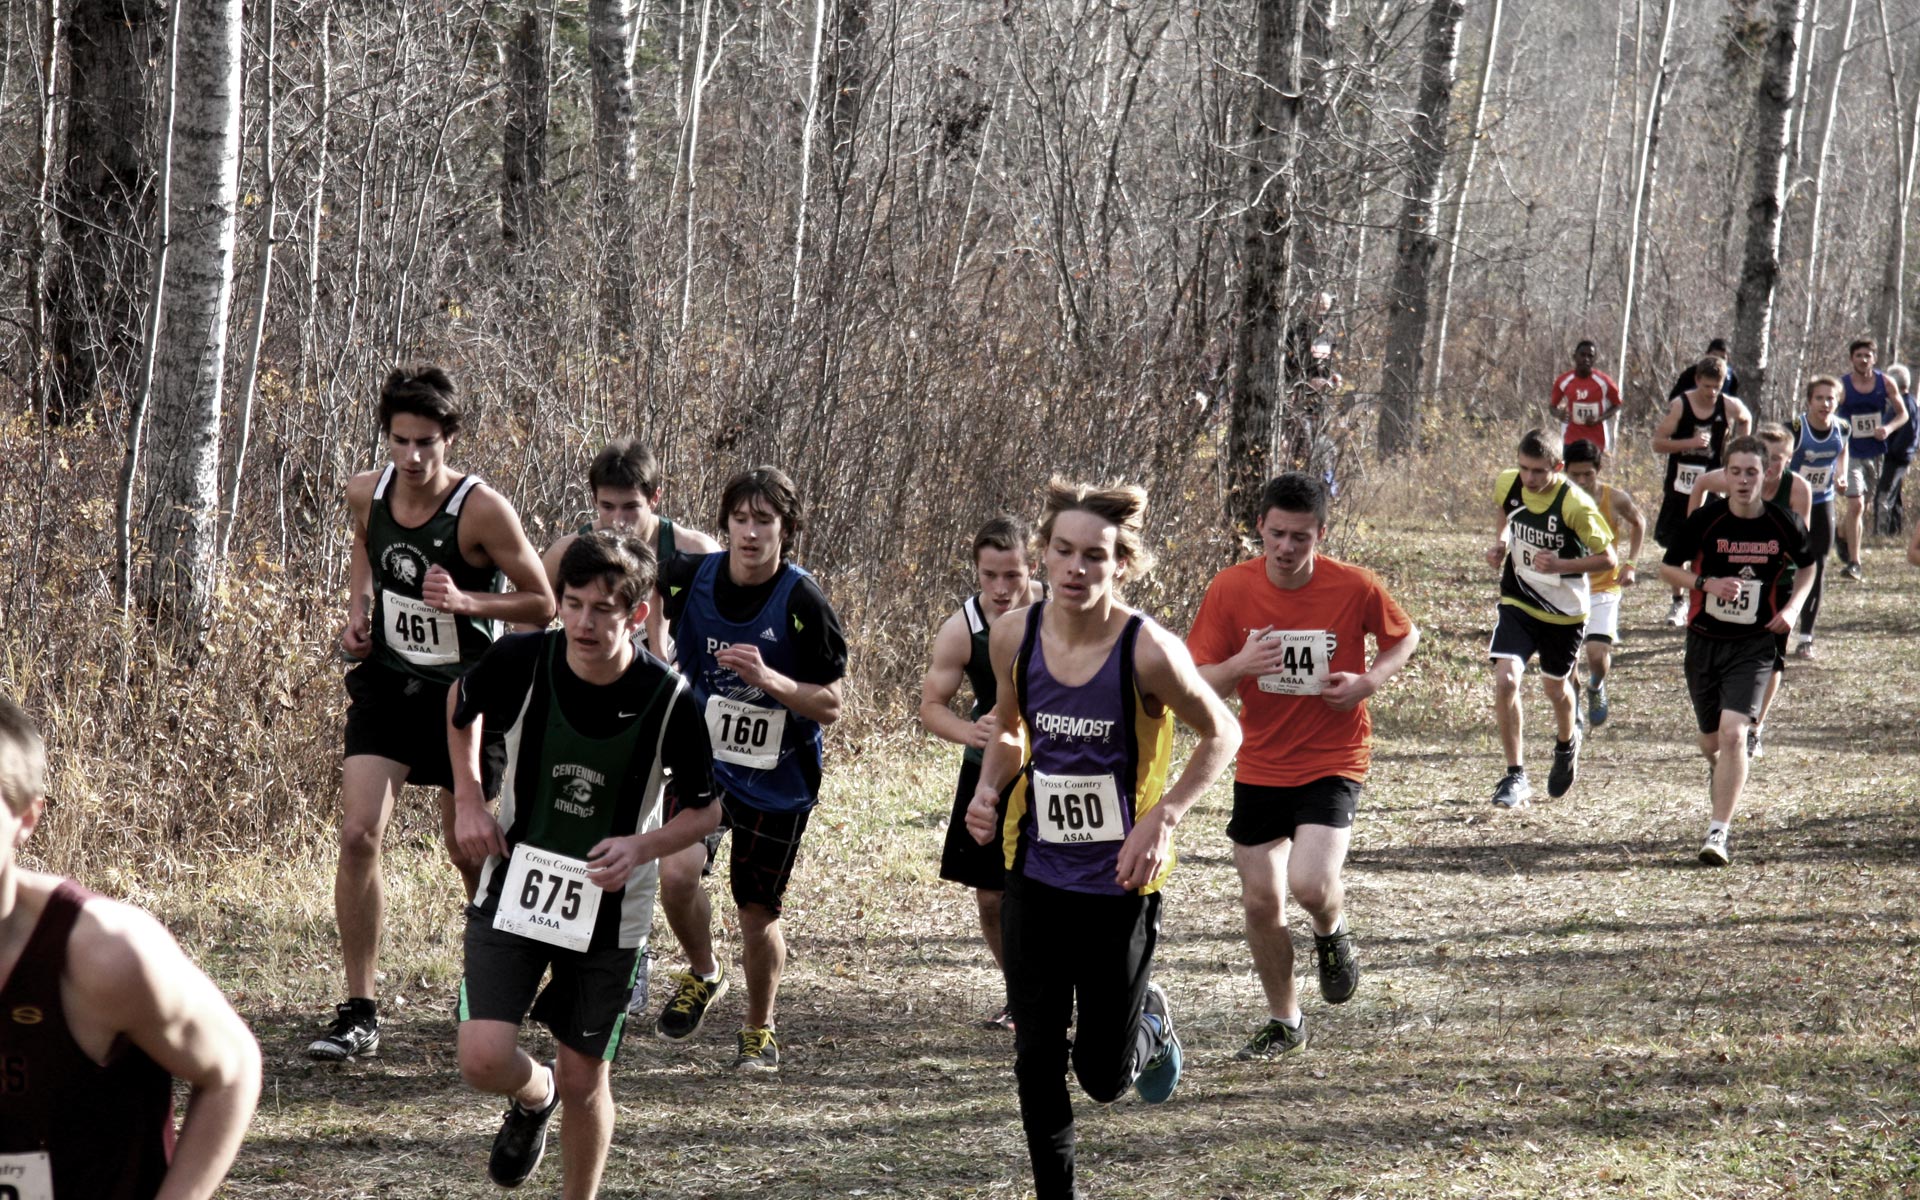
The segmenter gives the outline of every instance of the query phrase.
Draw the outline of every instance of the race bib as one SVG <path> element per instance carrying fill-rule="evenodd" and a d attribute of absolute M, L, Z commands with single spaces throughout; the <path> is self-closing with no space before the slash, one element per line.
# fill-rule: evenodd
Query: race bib
<path fill-rule="evenodd" d="M 1572 422 L 1577 425 L 1594 425 L 1599 423 L 1601 419 L 1602 405 L 1599 401 L 1574 401 L 1571 406 Z"/>
<path fill-rule="evenodd" d="M 1111 774 L 1088 777 L 1051 776 L 1036 770 L 1033 774 L 1034 814 L 1038 834 L 1043 843 L 1064 844 L 1122 841 L 1126 836 L 1117 781 Z"/>
<path fill-rule="evenodd" d="M 1698 480 L 1708 468 L 1704 464 L 1692 463 L 1680 463 L 1677 468 L 1674 483 L 1674 490 L 1679 495 L 1690 496 Z"/>
<path fill-rule="evenodd" d="M 1551 548 L 1537 546 L 1516 540 L 1513 549 L 1517 570 L 1521 573 L 1541 582 L 1549 584 L 1558 583 L 1560 576 L 1558 572 L 1545 572 L 1538 567 L 1537 561 L 1540 556 L 1549 552 Z"/>
<path fill-rule="evenodd" d="M 588 950 L 603 892 L 587 878 L 587 863 L 522 843 L 514 848 L 501 889 L 493 928 L 574 951 Z"/>
<path fill-rule="evenodd" d="M 45 1152 L 0 1154 L 0 1200 L 54 1200 L 50 1156 Z"/>
<path fill-rule="evenodd" d="M 1882 413 L 1868 411 L 1853 414 L 1850 418 L 1850 431 L 1855 438 L 1865 438 L 1872 437 L 1882 424 Z"/>
<path fill-rule="evenodd" d="M 705 714 L 714 758 L 719 761 L 756 769 L 771 769 L 777 766 L 788 711 L 783 708 L 761 706 L 712 694 L 708 700 Z"/>
<path fill-rule="evenodd" d="M 1335 647 L 1334 633 L 1325 630 L 1293 631 L 1272 630 L 1262 638 L 1263 642 L 1280 641 L 1283 648 L 1283 658 L 1278 671 L 1258 677 L 1258 688 L 1263 692 L 1286 695 L 1318 695 L 1323 692 L 1330 669 L 1330 660 Z"/>
<path fill-rule="evenodd" d="M 389 648 L 407 662 L 422 666 L 454 665 L 459 659 L 458 637 L 453 615 L 435 609 L 421 601 L 382 590 L 383 635 Z"/>
<path fill-rule="evenodd" d="M 1757 623 L 1760 606 L 1761 583 L 1757 580 L 1747 579 L 1738 579 L 1739 591 L 1733 600 L 1728 601 L 1711 594 L 1707 597 L 1706 607 L 1709 614 L 1722 622 L 1733 624 L 1751 625 Z"/>
<path fill-rule="evenodd" d="M 1833 483 L 1835 472 L 1835 466 L 1830 463 L 1824 466 L 1805 466 L 1799 472 L 1807 481 L 1812 491 L 1821 492 L 1829 489 Z"/>

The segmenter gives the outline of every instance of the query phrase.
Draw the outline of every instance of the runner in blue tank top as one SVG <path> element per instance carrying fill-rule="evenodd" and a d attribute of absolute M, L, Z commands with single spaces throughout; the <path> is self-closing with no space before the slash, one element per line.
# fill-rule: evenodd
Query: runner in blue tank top
<path fill-rule="evenodd" d="M 965 823 L 983 845 L 1002 832 L 1007 878 L 1002 914 L 1008 993 L 1016 1028 L 1015 1081 L 1039 1200 L 1075 1196 L 1074 1117 L 1065 1078 L 1069 1064 L 1090 1097 L 1104 1104 L 1132 1085 L 1149 1104 L 1167 1100 L 1178 1083 L 1182 1062 L 1164 991 L 1149 979 L 1159 930 L 1160 890 L 1174 862 L 1172 831 L 1204 789 L 1224 771 L 1241 742 L 1238 723 L 1201 676 L 1180 640 L 1119 601 L 1114 588 L 1151 565 L 1139 541 L 1147 496 L 1135 487 L 1050 483 L 1039 539 L 1053 597 L 997 622 L 990 635 L 998 722 Z M 1186 766 L 1169 785 L 1172 721 L 1177 716 L 1201 736 Z"/>
<path fill-rule="evenodd" d="M 1834 543 L 1836 497 L 1847 490 L 1850 467 L 1846 434 L 1835 418 L 1841 383 L 1831 376 L 1818 376 L 1809 382 L 1806 393 L 1806 408 L 1797 425 L 1797 439 L 1789 468 L 1806 479 L 1813 493 L 1808 521 L 1810 547 L 1815 559 L 1812 585 L 1798 619 L 1798 643 L 1793 654 L 1807 660 L 1815 657 L 1814 632 L 1822 600 L 1826 559 Z"/>
<path fill-rule="evenodd" d="M 1849 344 L 1850 373 L 1842 378 L 1842 395 L 1837 415 L 1848 434 L 1850 469 L 1845 508 L 1836 537 L 1843 562 L 1842 577 L 1857 581 L 1862 580 L 1861 545 L 1866 508 L 1877 491 L 1884 462 L 1888 434 L 1906 424 L 1907 411 L 1884 374 L 1875 368 L 1877 344 L 1863 337 Z"/>
<path fill-rule="evenodd" d="M 783 898 L 811 812 L 820 794 L 823 727 L 840 717 L 848 651 L 838 618 L 810 574 L 787 560 L 803 527 L 797 490 L 784 472 L 761 466 L 732 477 L 721 494 L 719 517 L 727 532 L 728 551 L 667 565 L 661 579 L 681 671 L 689 681 L 708 728 L 723 807 L 721 830 L 731 833 L 730 884 L 740 921 L 748 997 L 734 1068 L 775 1071 L 780 1060 L 773 1019 L 786 950 L 780 920 Z M 699 883 L 707 852 L 697 845 L 661 861 L 661 905 L 689 961 L 655 1026 L 663 1040 L 684 1041 L 696 1033 L 709 1009 L 728 989 L 712 940 L 710 903 Z"/>

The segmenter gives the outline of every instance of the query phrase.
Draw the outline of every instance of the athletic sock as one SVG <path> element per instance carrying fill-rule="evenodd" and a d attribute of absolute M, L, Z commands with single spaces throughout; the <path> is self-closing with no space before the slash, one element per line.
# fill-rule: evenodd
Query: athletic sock
<path fill-rule="evenodd" d="M 1525 775 L 1525 770 L 1524 765 L 1510 765 L 1507 771 L 1507 775 Z"/>
<path fill-rule="evenodd" d="M 1710 820 L 1708 832 L 1709 838 L 1716 833 L 1725 833 L 1730 827 L 1730 822 L 1714 820 Z"/>
<path fill-rule="evenodd" d="M 720 978 L 721 974 L 720 968 L 718 966 L 710 973 L 706 974 L 690 971 L 694 978 L 704 983 L 711 983 L 715 982 Z"/>
<path fill-rule="evenodd" d="M 361 997 L 349 997 L 348 1002 L 349 1007 L 358 1015 L 363 1015 L 367 1017 L 377 1017 L 378 1009 L 377 1001 L 373 998 Z"/>
<path fill-rule="evenodd" d="M 1301 1027 L 1304 1017 L 1304 1013 L 1298 1013 L 1291 1018 L 1272 1018 L 1275 1020 L 1293 1030 L 1297 1030 Z"/>

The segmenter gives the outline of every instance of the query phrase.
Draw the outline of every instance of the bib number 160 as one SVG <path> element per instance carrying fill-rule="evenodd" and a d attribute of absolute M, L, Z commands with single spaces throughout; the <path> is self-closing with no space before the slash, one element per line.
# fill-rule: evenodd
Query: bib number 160
<path fill-rule="evenodd" d="M 722 712 L 720 716 L 721 741 L 730 747 L 762 749 L 768 745 L 770 734 L 770 722 L 766 717 Z"/>

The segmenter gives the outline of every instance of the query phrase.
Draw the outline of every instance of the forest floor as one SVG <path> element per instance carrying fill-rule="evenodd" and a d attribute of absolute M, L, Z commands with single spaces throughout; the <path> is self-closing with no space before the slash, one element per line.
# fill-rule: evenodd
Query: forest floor
<path fill-rule="evenodd" d="M 1380 572 L 1426 632 L 1414 665 L 1374 703 L 1378 745 L 1347 868 L 1348 906 L 1366 974 L 1354 1000 L 1336 1009 L 1320 1002 L 1300 938 L 1310 1048 L 1276 1063 L 1237 1063 L 1232 1055 L 1265 1015 L 1242 934 L 1221 783 L 1183 825 L 1157 964 L 1187 1049 L 1187 1074 L 1168 1105 L 1077 1103 L 1083 1186 L 1091 1198 L 1920 1196 L 1920 615 L 1912 572 L 1890 545 L 1869 550 L 1867 583 L 1831 582 L 1817 661 L 1791 669 L 1722 871 L 1695 861 L 1708 804 L 1681 672 L 1682 632 L 1661 625 L 1666 600 L 1656 582 L 1628 594 L 1609 725 L 1590 738 L 1574 792 L 1511 814 L 1487 804 L 1499 771 L 1484 655 L 1495 583 L 1480 559 L 1487 523 L 1468 497 L 1458 524 L 1438 512 L 1340 531 L 1335 552 Z M 1032 1191 L 1013 1093 L 1010 1035 L 979 1027 L 1000 996 L 966 893 L 935 877 L 957 754 L 905 735 L 853 754 L 830 739 L 829 782 L 797 869 L 786 918 L 791 957 L 779 1008 L 784 1067 L 777 1078 L 738 1078 L 727 1069 L 744 994 L 736 987 L 691 1046 L 669 1046 L 636 1029 L 615 1064 L 616 1136 L 602 1195 L 617 1197 L 1023 1197 Z M 303 846 L 274 857 L 131 864 L 88 882 L 152 906 L 207 965 L 257 1031 L 268 1061 L 264 1098 L 225 1195 L 240 1197 L 479 1197 L 500 1105 L 459 1082 L 451 1010 L 460 969 L 458 885 L 434 837 L 427 794 L 412 792 L 392 847 L 383 1049 L 377 1058 L 329 1067 L 302 1054 L 339 992 L 329 846 Z M 1545 703 L 1531 674 L 1526 688 L 1529 758 L 1543 781 L 1549 753 Z M 654 1006 L 677 959 L 662 922 Z M 528 1191 L 558 1195 L 558 1144 Z M 737 948 L 730 901 L 715 901 Z"/>

